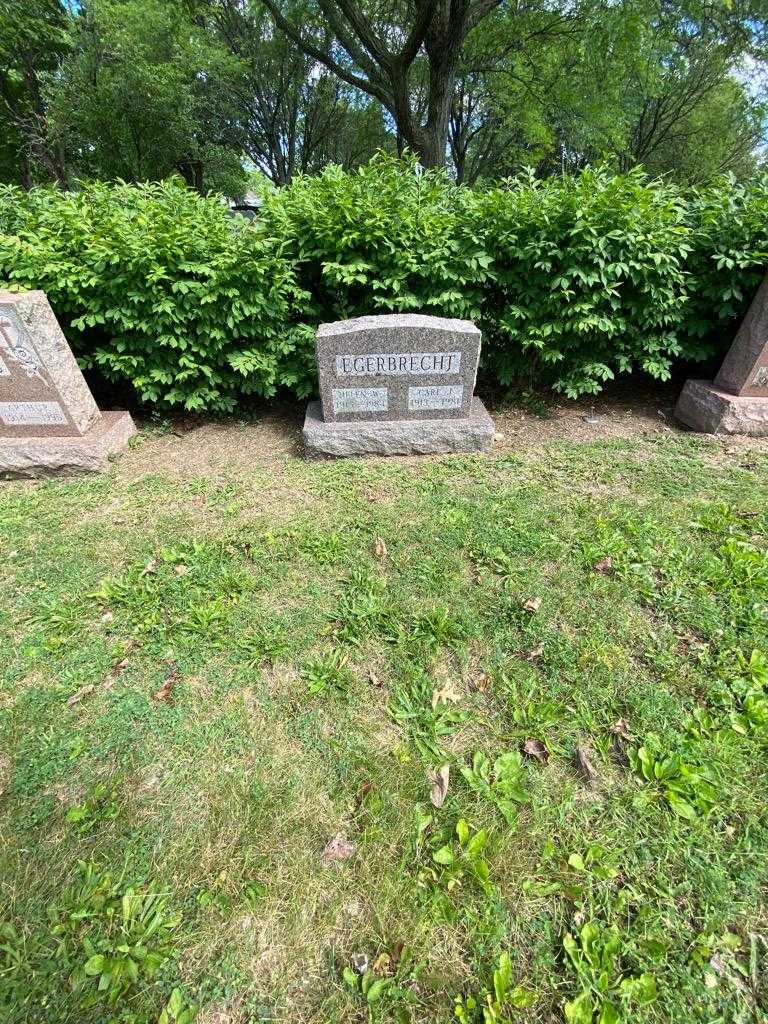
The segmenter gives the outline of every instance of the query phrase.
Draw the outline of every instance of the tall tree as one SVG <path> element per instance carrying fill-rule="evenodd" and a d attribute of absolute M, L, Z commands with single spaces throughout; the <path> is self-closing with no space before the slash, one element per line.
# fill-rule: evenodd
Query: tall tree
<path fill-rule="evenodd" d="M 343 81 L 378 100 L 394 119 L 400 142 L 412 149 L 427 168 L 445 165 L 449 120 L 461 52 L 470 33 L 500 4 L 501 0 L 383 0 L 369 4 L 358 0 L 317 0 L 322 25 L 300 24 L 293 15 L 289 0 L 263 0 L 277 27 L 307 55 L 327 68 Z M 229 5 L 237 5 L 240 0 L 220 0 Z"/>
<path fill-rule="evenodd" d="M 228 54 L 191 21 L 173 0 L 89 0 L 75 20 L 73 51 L 62 66 L 52 102 L 52 115 L 66 136 L 79 174 L 90 177 L 121 178 L 130 181 L 159 179 L 177 171 L 198 191 L 214 188 L 237 191 L 244 180 L 239 133 L 229 91 L 238 69 Z"/>
<path fill-rule="evenodd" d="M 225 4 L 214 1 L 199 6 L 197 13 L 213 26 L 224 44 L 239 64 L 239 74 L 233 78 L 231 88 L 244 151 L 248 158 L 277 184 L 286 184 L 298 172 L 306 173 L 317 170 L 330 160 L 348 166 L 364 162 L 388 141 L 379 104 L 342 81 L 300 50 L 283 33 L 276 31 L 271 18 L 259 1 Z M 296 19 L 306 23 L 315 16 L 310 5 L 295 3 Z"/>
<path fill-rule="evenodd" d="M 19 184 L 29 189 L 38 173 L 57 182 L 66 189 L 69 183 L 64 141 L 52 124 L 46 94 L 47 81 L 55 74 L 70 46 L 70 18 L 66 6 L 59 0 L 0 0 L 0 125 L 5 135 L 3 146 L 7 155 L 15 152 Z"/>

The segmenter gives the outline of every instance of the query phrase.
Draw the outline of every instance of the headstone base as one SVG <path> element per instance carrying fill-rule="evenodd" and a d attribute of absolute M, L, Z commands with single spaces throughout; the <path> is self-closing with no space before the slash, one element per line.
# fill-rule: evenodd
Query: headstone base
<path fill-rule="evenodd" d="M 697 432 L 716 434 L 740 434 L 756 436 L 768 436 L 768 398 L 739 397 L 717 388 L 712 381 L 688 380 L 685 385 L 674 412 L 677 419 Z"/>
<path fill-rule="evenodd" d="M 311 402 L 307 408 L 303 436 L 308 454 L 333 456 L 410 455 L 481 452 L 489 451 L 495 432 L 495 425 L 479 398 L 473 398 L 470 417 L 466 418 L 343 422 L 327 423 L 322 418 L 322 410 L 320 401 Z"/>
<path fill-rule="evenodd" d="M 117 453 L 126 447 L 130 438 L 137 432 L 129 412 L 104 412 L 94 426 L 82 436 L 10 437 L 0 437 L 0 479 L 33 479 L 57 476 L 74 476 L 102 472 L 107 469 L 109 456 Z"/>

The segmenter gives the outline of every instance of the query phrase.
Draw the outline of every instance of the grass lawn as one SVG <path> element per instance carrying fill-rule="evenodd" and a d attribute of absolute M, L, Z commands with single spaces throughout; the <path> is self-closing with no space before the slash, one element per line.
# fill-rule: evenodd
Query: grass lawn
<path fill-rule="evenodd" d="M 671 434 L 643 440 L 551 444 L 518 454 L 409 461 L 304 462 L 291 457 L 231 475 L 127 475 L 119 465 L 108 478 L 2 486 L 0 497 L 0 1018 L 14 1022 L 189 1022 L 195 1010 L 203 1024 L 478 1021 L 764 1022 L 768 1013 L 768 817 L 768 448 L 726 454 L 717 443 Z"/>

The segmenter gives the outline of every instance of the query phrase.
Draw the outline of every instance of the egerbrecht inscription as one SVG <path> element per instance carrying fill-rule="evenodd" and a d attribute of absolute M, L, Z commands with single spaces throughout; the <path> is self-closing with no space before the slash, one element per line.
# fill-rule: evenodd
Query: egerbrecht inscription
<path fill-rule="evenodd" d="M 428 374 L 459 374 L 461 367 L 461 351 L 454 352 L 399 353 L 356 355 L 340 355 L 336 357 L 336 372 L 338 376 L 373 375 L 407 375 L 414 376 Z"/>

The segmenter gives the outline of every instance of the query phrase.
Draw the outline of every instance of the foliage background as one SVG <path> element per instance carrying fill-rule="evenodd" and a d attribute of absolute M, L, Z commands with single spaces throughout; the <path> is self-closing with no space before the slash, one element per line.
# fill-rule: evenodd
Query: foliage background
<path fill-rule="evenodd" d="M 152 185 L 92 184 L 73 194 L 46 187 L 26 192 L 7 186 L 0 193 L 0 279 L 12 287 L 45 289 L 84 367 L 98 367 L 109 380 L 131 386 L 142 404 L 226 413 L 252 394 L 270 398 L 281 388 L 303 398 L 316 386 L 312 337 L 318 322 L 379 311 L 422 311 L 477 320 L 485 334 L 482 369 L 488 380 L 508 386 L 523 381 L 574 395 L 598 392 L 605 381 L 637 370 L 664 380 L 681 360 L 704 361 L 725 350 L 757 286 L 768 251 L 768 178 L 743 184 L 730 177 L 696 189 L 649 178 L 637 169 L 620 176 L 601 169 L 542 180 L 525 173 L 486 190 L 455 186 L 443 172 L 417 173 L 412 163 L 381 155 L 354 172 L 332 165 L 316 176 L 296 176 L 290 185 L 267 194 L 260 218 L 253 224 L 231 216 L 219 199 L 200 197 L 177 179 Z"/>

